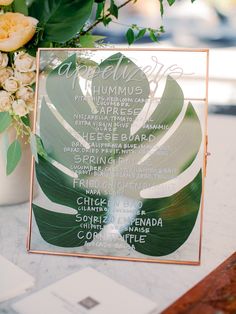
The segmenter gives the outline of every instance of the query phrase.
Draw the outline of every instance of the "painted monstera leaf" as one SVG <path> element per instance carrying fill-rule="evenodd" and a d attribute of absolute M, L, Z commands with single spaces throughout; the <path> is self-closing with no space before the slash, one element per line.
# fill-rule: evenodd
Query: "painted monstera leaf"
<path fill-rule="evenodd" d="M 122 233 L 123 238 L 137 251 L 152 256 L 162 256 L 170 254 L 179 248 L 188 238 L 194 226 L 198 213 L 201 196 L 202 174 L 201 170 L 192 182 L 191 182 L 177 193 L 169 197 L 154 199 L 144 199 L 141 211 L 132 222 Z M 140 230 L 140 225 L 145 224 L 149 230 L 148 234 Z M 140 242 L 133 243 L 136 236 L 138 237 Z M 145 240 L 145 245 L 141 242 Z M 164 222 L 164 226 L 162 226 L 162 221 Z"/>
<path fill-rule="evenodd" d="M 146 75 L 136 64 L 121 53 L 117 53 L 102 61 L 91 73 L 90 77 L 81 74 L 84 68 L 78 65 L 75 53 L 50 72 L 46 80 L 47 95 L 42 99 L 40 115 L 40 136 L 47 155 L 46 159 L 39 156 L 39 162 L 35 164 L 37 180 L 44 193 L 52 202 L 72 208 L 78 213 L 73 214 L 59 213 L 33 204 L 35 219 L 41 235 L 46 242 L 60 247 L 80 247 L 91 241 L 108 223 L 112 223 L 108 214 L 110 203 L 118 197 L 141 202 L 142 206 L 139 211 L 134 213 L 130 222 L 119 229 L 120 235 L 135 251 L 151 256 L 160 256 L 169 254 L 181 246 L 189 236 L 195 224 L 200 205 L 201 193 L 201 172 L 190 182 L 176 193 L 164 198 L 141 198 L 142 190 L 157 186 L 176 178 L 192 165 L 199 151 L 202 139 L 201 125 L 197 114 L 191 102 L 185 106 L 183 91 L 175 79 L 168 75 L 161 99 L 157 102 Z M 148 234 L 143 234 L 143 230 L 137 227 L 141 220 L 147 223 L 163 220 L 163 227 L 150 226 Z M 161 175 L 161 170 L 169 168 L 171 164 L 173 171 Z M 140 236 L 144 241 L 137 244 L 132 241 Z M 92 235 L 88 241 L 85 237 L 88 230 Z M 83 223 L 84 219 L 89 222 L 87 226 Z M 78 200 L 84 200 L 83 207 Z M 169 132 L 175 130 L 168 136 Z"/>
<path fill-rule="evenodd" d="M 39 161 L 36 165 L 36 175 L 41 188 L 47 197 L 53 202 L 76 209 L 77 209 L 83 198 L 89 199 L 91 204 L 93 203 L 97 210 L 86 212 L 86 219 L 90 224 L 89 231 L 86 223 L 83 223 L 83 212 L 76 215 L 52 212 L 33 203 L 33 210 L 40 233 L 44 240 L 51 244 L 63 247 L 75 247 L 84 245 L 85 241 L 84 236 L 85 232 L 97 232 L 97 228 L 103 228 L 106 211 L 107 197 L 90 195 L 86 194 L 83 189 L 78 189 L 76 190 L 71 187 L 71 178 L 60 170 L 58 169 L 45 159 L 39 156 Z M 89 210 L 89 206 L 85 209 Z"/>

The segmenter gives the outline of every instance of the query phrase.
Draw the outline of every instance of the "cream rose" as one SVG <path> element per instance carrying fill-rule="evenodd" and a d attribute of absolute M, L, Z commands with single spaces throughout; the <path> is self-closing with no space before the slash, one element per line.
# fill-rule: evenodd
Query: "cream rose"
<path fill-rule="evenodd" d="M 20 13 L 7 12 L 7 13 L 0 15 L 0 50 L 3 51 L 8 52 L 16 50 L 25 45 L 29 41 L 31 40 L 35 33 L 38 20 L 31 17 L 27 17 Z"/>
<path fill-rule="evenodd" d="M 28 106 L 28 104 L 30 105 L 34 103 L 34 90 L 28 86 L 22 86 L 16 93 L 17 100 L 18 99 L 23 99 Z"/>
<path fill-rule="evenodd" d="M 9 111 L 11 108 L 12 103 L 13 99 L 11 95 L 11 94 L 6 91 L 2 91 L 4 90 L 0 91 L 0 112 L 5 111 Z"/>
<path fill-rule="evenodd" d="M 0 86 L 4 85 L 3 84 L 9 77 L 13 76 L 14 73 L 11 67 L 8 67 L 0 69 Z"/>
<path fill-rule="evenodd" d="M 2 84 L 4 85 L 2 85 L 5 90 L 11 93 L 15 93 L 19 88 L 20 86 L 20 82 L 14 77 L 10 77 Z"/>
<path fill-rule="evenodd" d="M 24 85 L 30 85 L 34 83 L 36 78 L 36 73 L 34 72 L 20 72 L 16 70 L 15 69 L 14 74 L 15 78 L 21 82 L 23 86 Z"/>
<path fill-rule="evenodd" d="M 21 52 L 17 53 L 15 58 L 14 61 L 15 69 L 20 72 L 28 72 L 35 71 L 36 69 L 36 58 L 32 56 L 25 52 Z"/>
<path fill-rule="evenodd" d="M 0 51 L 0 69 L 3 68 L 5 68 L 7 66 L 8 62 L 8 57 L 6 53 L 1 53 Z"/>
<path fill-rule="evenodd" d="M 9 5 L 15 0 L 0 0 L 0 5 Z"/>
<path fill-rule="evenodd" d="M 20 99 L 17 99 L 19 100 L 15 100 L 12 104 L 12 107 L 15 114 L 21 117 L 26 115 L 29 111 L 27 106 L 24 100 Z"/>

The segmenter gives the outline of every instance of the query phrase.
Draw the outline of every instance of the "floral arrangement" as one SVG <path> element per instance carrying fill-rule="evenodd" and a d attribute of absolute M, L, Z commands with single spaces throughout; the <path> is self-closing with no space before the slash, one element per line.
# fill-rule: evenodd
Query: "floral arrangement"
<path fill-rule="evenodd" d="M 30 112 L 33 111 L 34 103 L 34 88 L 36 73 L 36 62 L 35 57 L 29 54 L 26 49 L 22 48 L 26 44 L 32 39 L 36 32 L 37 19 L 23 15 L 22 13 L 12 12 L 8 12 L 12 7 L 8 6 L 12 4 L 13 0 L 0 0 L 0 5 L 4 6 L 0 15 L 0 132 L 2 133 L 11 126 L 15 127 L 16 138 L 6 149 L 6 155 L 7 159 L 6 170 L 7 175 L 11 174 L 14 170 L 21 158 L 21 144 L 18 138 L 21 138 L 25 143 L 29 142 L 31 132 L 30 123 Z M 5 132 L 4 137 L 8 136 Z M 5 8 L 7 12 L 3 12 Z"/>
<path fill-rule="evenodd" d="M 6 174 L 10 175 L 15 169 L 22 157 L 22 145 L 30 143 L 33 151 L 35 152 L 36 140 L 31 131 L 30 120 L 30 114 L 33 110 L 34 106 L 34 93 L 36 73 L 36 52 L 38 47 L 68 47 L 75 46 L 79 43 L 77 35 L 88 19 L 90 15 L 94 1 L 92 0 L 85 1 L 79 0 L 72 1 L 66 0 L 59 1 L 53 0 L 47 0 L 43 1 L 37 0 L 30 1 L 20 0 L 0 0 L 0 124 L 1 142 L 5 144 L 3 146 L 6 159 Z M 8 132 L 6 132 L 9 128 L 13 129 L 15 136 L 13 141 L 9 144 Z"/>
<path fill-rule="evenodd" d="M 35 73 L 36 67 L 35 57 L 31 56 L 25 51 L 15 52 L 11 61 L 10 61 L 7 53 L 0 52 L 0 112 L 6 113 L 2 115 L 2 121 L 4 116 L 8 122 L 5 127 L 7 127 L 10 123 L 14 125 L 17 137 L 29 137 L 31 131 L 30 127 L 29 114 L 33 110 L 34 104 L 34 87 L 36 72 Z"/>
<path fill-rule="evenodd" d="M 8 175 L 12 173 L 21 159 L 22 151 L 22 144 L 31 142 L 32 152 L 36 150 L 36 139 L 31 132 L 30 123 L 30 112 L 32 112 L 34 105 L 34 90 L 36 71 L 36 65 L 35 58 L 38 47 L 95 47 L 102 44 L 103 36 L 94 36 L 90 33 L 100 22 L 106 26 L 113 22 L 114 19 L 118 20 L 119 10 L 129 4 L 135 4 L 138 0 L 126 0 L 118 6 L 114 0 L 33 0 L 0 0 L 0 132 L 3 137 L 7 137 L 7 131 L 10 127 L 14 127 L 16 135 L 15 139 L 12 143 L 5 145 L 6 165 L 6 174 Z M 133 24 L 127 26 L 126 38 L 129 45 L 145 36 L 148 33 L 151 40 L 157 41 L 160 34 L 164 31 L 162 26 L 158 29 L 142 27 Z M 95 19 L 91 20 L 90 16 L 95 6 L 96 12 Z M 160 4 L 160 12 L 163 16 L 163 6 L 164 0 L 159 0 Z M 169 5 L 174 4 L 175 0 L 166 0 Z M 5 143 L 9 142 L 6 138 Z"/>

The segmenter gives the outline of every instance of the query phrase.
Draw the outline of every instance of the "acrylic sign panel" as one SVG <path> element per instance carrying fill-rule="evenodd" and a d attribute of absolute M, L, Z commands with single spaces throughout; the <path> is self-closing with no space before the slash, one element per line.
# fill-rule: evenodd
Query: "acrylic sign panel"
<path fill-rule="evenodd" d="M 33 160 L 32 177 L 32 188 L 28 248 L 29 252 L 147 261 L 199 264 L 200 256 L 203 198 L 206 152 L 206 133 L 208 62 L 208 50 L 88 49 L 40 49 L 38 56 L 38 66 L 37 101 L 35 123 L 35 131 L 37 138 L 38 159 Z"/>

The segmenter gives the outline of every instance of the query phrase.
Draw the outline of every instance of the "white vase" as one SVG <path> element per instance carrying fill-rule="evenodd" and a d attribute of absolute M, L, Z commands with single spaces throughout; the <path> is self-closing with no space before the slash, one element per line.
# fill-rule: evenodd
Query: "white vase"
<path fill-rule="evenodd" d="M 0 206 L 7 205 L 11 205 L 25 202 L 29 200 L 30 190 L 30 183 L 31 161 L 31 152 L 29 144 L 25 144 L 23 140 L 21 141 L 22 155 L 21 159 L 19 163 L 13 172 L 8 176 L 6 174 L 6 162 L 4 154 L 4 147 L 3 134 L 0 134 Z M 13 142 L 15 138 L 15 131 L 13 128 L 9 128 L 6 132 L 7 132 L 7 136 L 9 144 Z"/>

